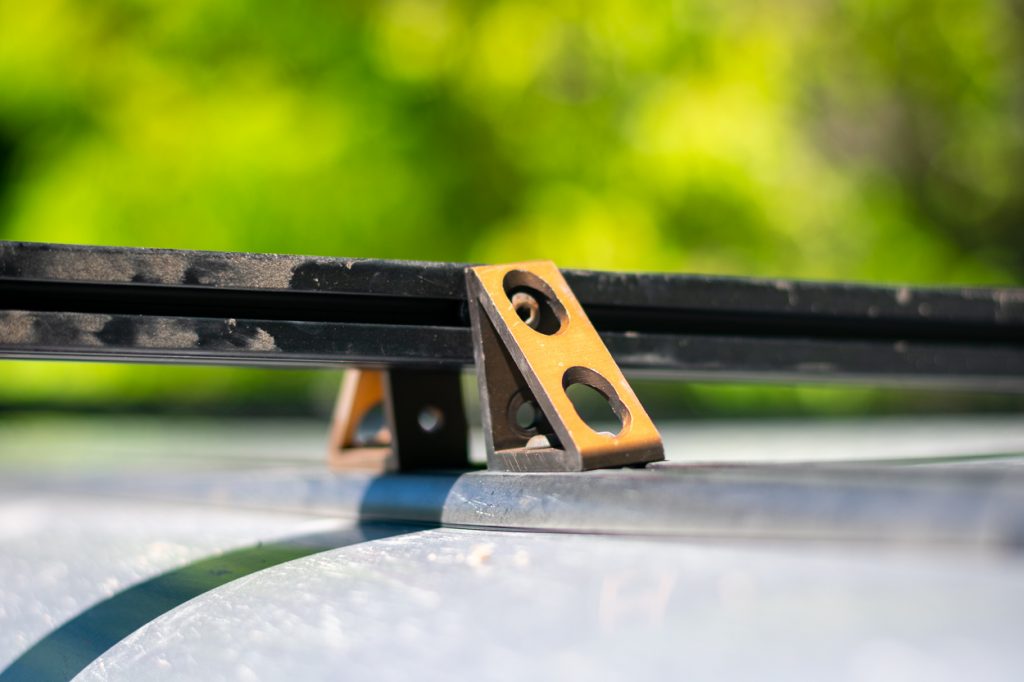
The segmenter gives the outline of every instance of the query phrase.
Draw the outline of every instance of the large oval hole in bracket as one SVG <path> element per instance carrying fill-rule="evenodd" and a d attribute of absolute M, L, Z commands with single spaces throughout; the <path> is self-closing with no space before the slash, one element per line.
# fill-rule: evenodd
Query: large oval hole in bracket
<path fill-rule="evenodd" d="M 629 412 L 617 395 L 611 385 L 600 374 L 589 368 L 576 366 L 567 370 L 563 376 L 563 386 L 579 417 L 595 432 L 616 437 L 624 431 L 629 422 Z"/>

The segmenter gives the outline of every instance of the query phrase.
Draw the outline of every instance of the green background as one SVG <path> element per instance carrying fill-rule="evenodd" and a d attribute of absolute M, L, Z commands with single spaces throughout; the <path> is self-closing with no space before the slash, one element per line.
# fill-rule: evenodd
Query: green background
<path fill-rule="evenodd" d="M 326 2 L 89 0 L 0 0 L 0 239 L 483 262 L 553 257 L 562 266 L 893 282 L 1015 285 L 1024 282 L 1024 10 L 1019 2 L 966 0 L 662 1 L 611 0 Z M 337 382 L 331 373 L 7 363 L 0 384 L 2 403 L 222 406 L 226 404 L 324 405 Z M 879 397 L 878 393 L 686 389 L 687 405 L 724 409 L 921 406 L 923 398 Z"/>

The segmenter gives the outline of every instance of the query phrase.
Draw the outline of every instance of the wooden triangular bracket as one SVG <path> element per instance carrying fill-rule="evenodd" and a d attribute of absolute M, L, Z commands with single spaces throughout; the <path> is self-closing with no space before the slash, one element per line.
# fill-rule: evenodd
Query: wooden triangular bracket
<path fill-rule="evenodd" d="M 607 467 L 640 464 L 664 459 L 660 435 L 555 264 L 547 260 L 506 265 L 467 267 L 467 287 L 489 470 L 507 471 L 578 471 Z M 580 416 L 566 391 L 572 384 L 583 384 L 602 394 L 622 424 L 617 434 L 594 431 Z"/>

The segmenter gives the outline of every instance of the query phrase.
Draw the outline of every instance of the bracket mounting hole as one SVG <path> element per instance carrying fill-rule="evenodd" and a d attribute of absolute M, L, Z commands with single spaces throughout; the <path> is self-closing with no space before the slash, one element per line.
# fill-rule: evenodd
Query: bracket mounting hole
<path fill-rule="evenodd" d="M 549 285 L 537 275 L 523 270 L 511 270 L 504 276 L 503 287 L 518 317 L 531 328 L 545 335 L 553 335 L 559 333 L 568 322 L 568 314 Z"/>
<path fill-rule="evenodd" d="M 537 425 L 539 415 L 539 411 L 536 405 L 530 401 L 525 401 L 515 410 L 515 422 L 517 427 L 524 431 L 529 431 L 535 429 Z"/>
<path fill-rule="evenodd" d="M 512 304 L 519 318 L 532 328 L 536 328 L 539 324 L 541 315 L 540 304 L 534 296 L 526 290 L 521 289 L 515 292 L 511 297 Z"/>
<path fill-rule="evenodd" d="M 442 411 L 434 405 L 427 405 L 422 408 L 417 416 L 417 422 L 421 430 L 428 434 L 437 432 L 444 426 L 444 416 Z"/>
<path fill-rule="evenodd" d="M 563 386 L 578 415 L 591 429 L 600 434 L 611 436 L 619 435 L 629 423 L 629 413 L 608 381 L 595 371 L 584 367 L 574 367 L 567 370 L 563 376 Z"/>

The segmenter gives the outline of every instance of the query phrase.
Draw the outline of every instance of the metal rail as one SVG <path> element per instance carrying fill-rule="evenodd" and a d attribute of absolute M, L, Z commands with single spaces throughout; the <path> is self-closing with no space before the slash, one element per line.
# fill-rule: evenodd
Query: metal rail
<path fill-rule="evenodd" d="M 269 366 L 459 368 L 473 363 L 463 264 L 451 264 L 0 242 L 0 357 Z M 631 375 L 730 380 L 837 381 L 1015 391 L 1024 390 L 1024 289 L 882 287 L 845 284 L 568 270 L 564 275 L 619 365 Z"/>
<path fill-rule="evenodd" d="M 92 496 L 108 496 L 305 513 L 367 521 L 435 524 L 481 530 L 509 530 L 724 539 L 816 540 L 987 547 L 1019 554 L 1024 537 L 1024 475 L 1017 464 L 991 461 L 942 467 L 871 464 L 791 464 L 700 466 L 667 463 L 639 470 L 536 474 L 493 472 L 414 474 L 380 476 L 348 472 L 344 475 L 305 468 L 218 471 L 99 474 L 64 479 L 5 473 L 0 488 Z"/>

